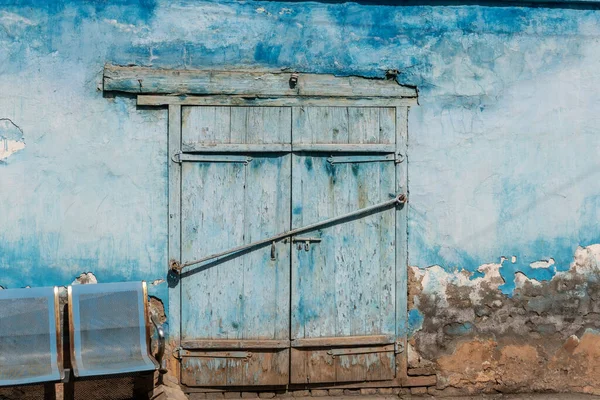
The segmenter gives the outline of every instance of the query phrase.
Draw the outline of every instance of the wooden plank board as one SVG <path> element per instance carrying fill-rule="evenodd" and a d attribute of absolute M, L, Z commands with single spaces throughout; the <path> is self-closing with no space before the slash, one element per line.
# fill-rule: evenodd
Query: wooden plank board
<path fill-rule="evenodd" d="M 182 107 L 182 144 L 184 148 L 190 145 L 190 143 L 200 143 L 204 145 L 214 145 L 224 143 L 231 143 L 231 107 Z"/>
<path fill-rule="evenodd" d="M 181 342 L 181 347 L 185 349 L 260 349 L 283 348 L 287 348 L 291 345 L 289 340 L 222 340 L 208 339 L 206 340 L 187 340 Z"/>
<path fill-rule="evenodd" d="M 296 348 L 291 349 L 291 366 L 290 383 L 295 384 L 308 383 L 312 384 L 330 382 L 353 382 L 389 380 L 395 377 L 395 366 L 393 346 L 381 346 L 380 351 L 364 354 L 352 354 L 332 355 L 330 349 Z"/>
<path fill-rule="evenodd" d="M 277 143 L 271 144 L 248 144 L 242 143 L 220 144 L 189 143 L 183 145 L 183 152 L 204 153 L 271 153 L 292 152 L 292 145 L 288 143 L 282 144 Z"/>
<path fill-rule="evenodd" d="M 277 350 L 270 350 L 253 350 L 249 358 L 233 358 L 223 357 L 222 352 L 214 351 L 215 357 L 208 356 L 198 357 L 191 356 L 182 357 L 182 384 L 189 386 L 214 386 L 218 387 L 243 386 L 263 386 L 286 385 L 289 380 L 289 349 Z"/>
<path fill-rule="evenodd" d="M 296 85 L 291 84 L 292 72 L 276 72 L 196 70 L 179 70 L 157 69 L 136 66 L 126 67 L 107 64 L 104 69 L 103 82 L 103 90 L 143 94 L 147 93 L 158 94 L 235 95 L 301 96 L 334 96 L 357 97 L 416 97 L 416 92 L 414 88 L 399 85 L 395 80 L 373 79 L 352 76 L 348 77 L 338 77 L 327 74 L 296 74 L 298 81 Z"/>
<path fill-rule="evenodd" d="M 398 342 L 405 351 L 397 355 L 397 375 L 401 384 L 405 385 L 407 381 L 407 370 L 408 366 L 407 355 L 407 337 L 408 309 L 407 300 L 408 286 L 407 282 L 408 250 L 408 236 L 407 227 L 409 204 L 411 203 L 406 203 L 403 207 L 396 208 L 396 243 L 395 266 L 396 316 L 396 333 Z M 407 155 L 408 147 L 408 107 L 398 107 L 396 110 L 396 139 L 397 153 L 404 158 L 403 162 L 396 164 L 396 192 L 408 194 L 408 159 Z"/>
<path fill-rule="evenodd" d="M 330 147 L 333 151 L 335 144 L 348 144 L 348 111 L 347 107 L 295 107 L 293 110 L 294 120 L 293 118 L 294 146 L 297 151 L 307 145 L 313 145 L 312 149 L 322 146 Z"/>
<path fill-rule="evenodd" d="M 365 336 L 332 337 L 304 338 L 295 339 L 291 343 L 291 347 L 326 347 L 347 346 L 382 345 L 389 344 L 394 342 L 394 335 L 369 335 Z"/>
<path fill-rule="evenodd" d="M 223 96 L 216 95 L 212 96 L 162 95 L 137 95 L 137 105 L 142 106 L 161 106 L 175 104 L 186 106 L 234 106 L 297 107 L 303 106 L 308 107 L 346 107 L 350 106 L 359 107 L 391 107 L 417 105 L 417 97 L 391 98 L 369 97 L 358 98 L 338 97 L 271 97 L 249 96 Z"/>
<path fill-rule="evenodd" d="M 169 210 L 168 237 L 168 254 L 169 260 L 181 261 L 181 243 L 180 239 L 181 229 L 180 225 L 181 221 L 180 209 L 181 203 L 181 164 L 174 162 L 170 157 L 181 149 L 181 106 L 177 105 L 170 105 L 168 111 L 168 169 L 169 181 L 168 185 L 169 201 L 168 206 Z M 168 295 L 169 297 L 169 336 L 177 341 L 180 339 L 180 314 L 181 298 L 180 285 L 169 285 Z"/>
<path fill-rule="evenodd" d="M 311 245 L 309 251 L 293 249 L 292 286 L 292 339 L 344 336 L 395 334 L 395 292 L 393 288 L 393 279 L 395 268 L 395 243 L 394 210 L 390 209 L 321 229 L 309 236 L 320 236 L 322 242 Z M 378 162 L 366 163 L 329 164 L 325 157 L 312 154 L 293 154 L 292 210 L 292 224 L 294 228 L 369 206 L 387 199 L 395 192 L 395 171 L 393 163 Z M 380 138 L 380 109 L 358 110 L 350 115 L 349 125 L 354 127 L 354 141 L 362 142 Z M 319 121 L 328 124 L 332 120 L 305 117 L 318 114 L 305 109 L 302 115 L 294 108 L 293 142 L 313 141 L 311 134 L 316 128 L 319 132 L 332 132 L 328 127 L 318 128 Z M 394 109 L 385 111 L 388 120 Z M 303 140 L 302 135 L 310 136 L 308 140 Z M 385 129 L 390 130 L 389 120 Z M 296 122 L 297 117 L 305 120 Z"/>

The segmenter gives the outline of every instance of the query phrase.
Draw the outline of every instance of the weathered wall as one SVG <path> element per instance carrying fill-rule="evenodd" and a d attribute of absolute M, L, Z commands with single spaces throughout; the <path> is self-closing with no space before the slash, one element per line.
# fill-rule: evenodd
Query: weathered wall
<path fill-rule="evenodd" d="M 99 282 L 140 279 L 151 281 L 151 293 L 166 301 L 167 229 L 166 110 L 137 110 L 132 97 L 104 98 L 98 87 L 104 62 L 176 68 L 209 67 L 289 68 L 300 71 L 381 76 L 386 69 L 400 69 L 399 82 L 419 87 L 420 105 L 410 111 L 409 173 L 410 187 L 409 232 L 411 366 L 435 365 L 440 388 L 464 387 L 506 390 L 542 389 L 598 391 L 598 281 L 600 192 L 598 127 L 600 120 L 600 10 L 583 9 L 462 6 L 398 6 L 312 3 L 159 1 L 0 0 L 0 286 L 13 287 L 68 284 L 82 273 L 90 271 Z"/>

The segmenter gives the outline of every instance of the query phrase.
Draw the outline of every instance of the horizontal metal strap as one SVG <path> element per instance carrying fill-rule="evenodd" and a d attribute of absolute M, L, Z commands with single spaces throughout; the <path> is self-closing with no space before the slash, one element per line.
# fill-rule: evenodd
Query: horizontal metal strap
<path fill-rule="evenodd" d="M 332 349 L 326 353 L 334 357 L 337 356 L 347 355 L 368 354 L 375 353 L 390 352 L 394 351 L 394 346 L 392 343 L 391 345 L 371 347 L 352 348 L 348 348 Z"/>
<path fill-rule="evenodd" d="M 226 358 L 247 359 L 252 357 L 252 353 L 247 351 L 190 351 L 181 349 L 179 352 L 179 357 L 193 357 L 216 358 Z"/>
<path fill-rule="evenodd" d="M 229 155 L 206 155 L 177 152 L 173 155 L 172 160 L 177 163 L 188 162 L 205 162 L 228 163 L 240 163 L 247 164 L 251 162 L 252 158 L 247 156 Z"/>
<path fill-rule="evenodd" d="M 396 161 L 395 154 L 386 154 L 384 155 L 365 155 L 343 156 L 330 156 L 327 160 L 330 164 L 353 163 L 365 163 L 369 162 L 392 161 Z"/>

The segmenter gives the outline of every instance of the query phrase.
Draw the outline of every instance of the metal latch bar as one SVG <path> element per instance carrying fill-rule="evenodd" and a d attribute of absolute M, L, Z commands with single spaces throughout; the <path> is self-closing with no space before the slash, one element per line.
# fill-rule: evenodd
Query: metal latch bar
<path fill-rule="evenodd" d="M 245 245 L 238 246 L 222 252 L 216 253 L 210 255 L 193 261 L 189 261 L 182 264 L 174 260 L 170 260 L 170 268 L 175 271 L 179 272 L 184 268 L 227 255 L 262 245 L 269 244 L 305 232 L 312 231 L 322 226 L 327 225 L 353 217 L 388 208 L 400 204 L 406 203 L 406 195 L 401 193 L 386 201 L 367 207 L 345 214 L 318 222 L 299 228 L 288 231 Z"/>
<path fill-rule="evenodd" d="M 396 161 L 396 154 L 385 154 L 383 155 L 364 155 L 342 156 L 330 156 L 327 160 L 330 164 L 355 163 L 379 162 L 382 161 Z"/>
<path fill-rule="evenodd" d="M 345 355 L 367 354 L 394 351 L 394 345 L 392 345 L 373 347 L 351 348 L 347 348 L 333 349 L 328 351 L 327 354 L 333 357 Z"/>
<path fill-rule="evenodd" d="M 247 164 L 251 162 L 252 158 L 247 156 L 237 155 L 216 155 L 210 154 L 206 155 L 202 154 L 195 154 L 178 152 L 173 155 L 172 160 L 177 163 L 188 162 L 206 162 L 229 163 L 240 163 Z"/>
<path fill-rule="evenodd" d="M 252 353 L 247 351 L 190 351 L 181 349 L 179 352 L 179 357 L 192 357 L 215 358 L 229 358 L 244 359 L 248 359 L 252 357 Z"/>

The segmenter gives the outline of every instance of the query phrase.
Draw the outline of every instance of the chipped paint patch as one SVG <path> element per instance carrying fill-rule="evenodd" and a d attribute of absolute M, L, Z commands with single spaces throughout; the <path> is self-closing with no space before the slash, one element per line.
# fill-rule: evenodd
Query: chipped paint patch
<path fill-rule="evenodd" d="M 408 344 L 412 347 L 409 365 L 412 369 L 433 362 L 437 363 L 438 389 L 461 388 L 467 393 L 477 391 L 559 390 L 561 386 L 573 391 L 590 392 L 598 378 L 596 370 L 600 370 L 598 350 L 588 343 L 600 344 L 599 328 L 600 304 L 596 301 L 600 296 L 600 244 L 578 247 L 568 270 L 556 272 L 550 280 L 540 281 L 520 271 L 515 274 L 512 297 L 502 293 L 503 279 L 499 272 L 503 264 L 512 261 L 502 257 L 499 263 L 480 266 L 478 272 L 482 275 L 473 279 L 470 272 L 462 270 L 447 271 L 438 266 L 421 269 L 413 267 L 409 270 L 409 308 L 417 309 L 422 318 L 421 329 L 413 331 Z M 553 264 L 551 260 L 537 262 L 536 269 L 550 268 Z M 540 376 L 553 378 L 539 381 Z M 585 341 L 588 346 L 580 346 Z"/>
<path fill-rule="evenodd" d="M 98 283 L 96 276 L 91 272 L 86 272 L 88 273 L 83 273 L 78 276 L 72 283 L 72 285 L 81 284 L 94 284 Z"/>
<path fill-rule="evenodd" d="M 0 118 L 0 162 L 5 160 L 12 155 L 24 149 L 25 147 L 25 141 L 22 129 L 11 120 L 7 118 Z"/>

